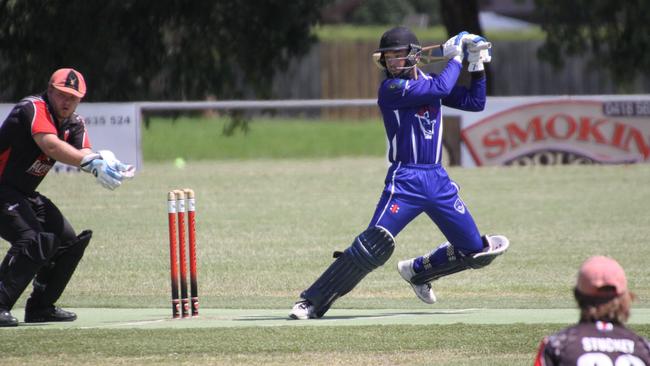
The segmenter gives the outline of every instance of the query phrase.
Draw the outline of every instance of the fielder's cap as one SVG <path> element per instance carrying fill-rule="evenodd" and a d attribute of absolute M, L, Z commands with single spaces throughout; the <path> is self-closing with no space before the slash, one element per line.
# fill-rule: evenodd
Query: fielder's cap
<path fill-rule="evenodd" d="M 86 85 L 82 74 L 75 70 L 70 68 L 63 68 L 54 72 L 51 77 L 49 83 L 51 85 L 55 88 L 63 92 L 82 98 L 86 92 Z"/>
<path fill-rule="evenodd" d="M 626 276 L 624 271 L 618 262 L 611 258 L 603 256 L 595 256 L 587 259 L 581 266 L 578 275 L 576 287 L 577 291 L 584 295 L 595 297 L 614 297 L 626 293 L 628 289 Z"/>

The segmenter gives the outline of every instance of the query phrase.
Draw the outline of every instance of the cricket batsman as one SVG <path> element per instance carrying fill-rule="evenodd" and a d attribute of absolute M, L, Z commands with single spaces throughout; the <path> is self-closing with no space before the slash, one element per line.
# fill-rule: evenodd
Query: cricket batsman
<path fill-rule="evenodd" d="M 397 268 L 400 275 L 413 289 L 418 298 L 429 305 L 437 301 L 430 283 L 435 280 L 471 268 L 478 269 L 488 265 L 508 248 L 509 240 L 503 235 L 481 235 L 468 209 L 459 195 L 459 185 L 452 181 L 441 164 L 443 127 L 442 106 L 468 111 L 482 111 L 486 101 L 486 79 L 483 62 L 490 62 L 488 43 L 483 37 L 463 32 L 449 39 L 442 47 L 443 55 L 449 61 L 439 75 L 425 73 L 417 67 L 423 49 L 416 37 L 407 27 L 396 27 L 385 32 L 381 38 L 379 48 L 376 52 L 380 52 L 379 62 L 387 74 L 378 91 L 378 105 L 382 114 L 388 143 L 388 159 L 390 163 L 381 195 L 374 214 L 368 226 L 345 251 L 335 253 L 335 260 L 313 284 L 301 293 L 290 314 L 291 319 L 309 319 L 322 317 L 336 300 L 349 292 L 370 272 L 387 262 L 394 250 L 396 237 L 402 229 L 420 214 L 425 213 L 442 232 L 448 241 L 422 256 L 398 262 Z M 456 85 L 466 51 L 472 83 L 469 88 Z"/>
<path fill-rule="evenodd" d="M 13 109 L 0 128 L 0 236 L 11 245 L 0 265 L 0 326 L 17 326 L 19 321 L 9 313 L 29 283 L 33 279 L 33 290 L 26 303 L 24 319 L 25 323 L 71 321 L 76 319 L 77 315 L 54 305 L 63 292 L 83 255 L 92 235 L 90 230 L 83 231 L 78 235 L 54 203 L 35 190 L 56 161 L 79 167 L 85 172 L 91 173 L 101 185 L 110 190 L 117 188 L 125 178 L 132 178 L 136 170 L 133 166 L 121 163 L 109 150 L 93 152 L 83 118 L 74 112 L 87 91 L 83 75 L 74 69 L 64 68 L 54 72 L 44 93 L 23 98 Z"/>

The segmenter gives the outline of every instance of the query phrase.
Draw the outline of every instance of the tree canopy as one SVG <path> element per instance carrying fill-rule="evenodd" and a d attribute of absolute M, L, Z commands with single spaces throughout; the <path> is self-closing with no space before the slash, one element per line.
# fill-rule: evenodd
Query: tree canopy
<path fill-rule="evenodd" d="M 650 23 L 647 18 L 650 13 L 650 2 L 646 0 L 628 0 L 622 1 L 600 0 L 577 0 L 569 1 L 535 0 L 541 19 L 542 28 L 547 34 L 546 41 L 538 53 L 541 58 L 557 66 L 562 66 L 564 56 L 591 54 L 593 63 L 606 68 L 611 72 L 614 79 L 623 82 L 628 82 L 638 74 L 646 74 L 650 67 Z"/>
<path fill-rule="evenodd" d="M 11 101 L 44 89 L 51 72 L 60 67 L 75 67 L 85 76 L 88 86 L 87 101 L 159 100 L 192 100 L 213 96 L 220 99 L 250 97 L 269 98 L 274 72 L 285 68 L 291 58 L 306 53 L 315 38 L 310 28 L 319 20 L 321 6 L 328 0 L 295 0 L 288 3 L 281 0 L 196 0 L 192 1 L 168 0 L 125 0 L 119 1 L 89 0 L 48 1 L 34 0 L 0 0 L 0 78 L 3 82 L 0 100 Z"/>

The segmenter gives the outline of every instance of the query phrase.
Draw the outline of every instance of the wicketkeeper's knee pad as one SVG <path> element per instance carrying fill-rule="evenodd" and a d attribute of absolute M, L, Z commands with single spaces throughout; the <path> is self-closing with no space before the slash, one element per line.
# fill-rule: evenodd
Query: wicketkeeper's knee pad
<path fill-rule="evenodd" d="M 53 305 L 61 295 L 66 287 L 83 255 L 92 237 L 92 231 L 86 229 L 74 239 L 61 245 L 59 251 L 56 256 L 48 266 L 44 266 L 37 274 L 33 282 L 34 290 L 28 302 L 28 306 L 43 307 Z"/>
<path fill-rule="evenodd" d="M 82 258 L 86 248 L 88 245 L 92 237 L 92 230 L 84 230 L 74 239 L 68 242 L 62 243 L 60 246 L 55 259 L 57 260 L 64 257 L 68 258 L 72 261 L 78 261 Z"/>
<path fill-rule="evenodd" d="M 45 232 L 34 234 L 32 237 L 20 239 L 12 245 L 20 247 L 20 252 L 26 256 L 36 264 L 41 266 L 47 264 L 58 252 L 60 245 L 60 241 L 53 233 Z"/>
<path fill-rule="evenodd" d="M 12 243 L 12 247 L 7 254 L 0 266 L 0 303 L 3 307 L 11 309 L 34 276 L 39 270 L 49 264 L 52 259 L 57 253 L 60 246 L 60 240 L 52 233 L 43 232 L 41 233 L 35 233 L 31 236 L 23 237 Z"/>
<path fill-rule="evenodd" d="M 386 229 L 379 227 L 371 227 L 359 235 L 345 251 L 335 253 L 336 260 L 330 266 L 310 287 L 301 294 L 302 298 L 311 301 L 318 317 L 322 317 L 335 300 L 349 292 L 369 273 L 386 262 L 394 252 L 395 242 L 393 237 Z"/>
<path fill-rule="evenodd" d="M 484 245 L 484 249 L 479 252 L 466 255 L 457 251 L 452 249 L 455 253 L 454 257 L 450 257 L 448 262 L 444 264 L 430 267 L 421 272 L 415 274 L 411 279 L 412 284 L 422 285 L 440 278 L 446 276 L 468 269 L 478 269 L 488 265 L 498 256 L 506 252 L 509 246 L 509 241 L 505 236 L 497 235 L 486 235 L 482 237 Z"/>

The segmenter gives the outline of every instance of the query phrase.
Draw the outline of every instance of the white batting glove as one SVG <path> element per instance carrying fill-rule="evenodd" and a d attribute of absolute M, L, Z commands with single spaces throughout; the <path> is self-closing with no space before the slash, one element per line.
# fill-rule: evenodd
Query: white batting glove
<path fill-rule="evenodd" d="M 487 39 L 482 36 L 473 34 L 464 34 L 462 38 L 463 47 L 469 51 L 480 49 L 486 49 L 491 48 L 491 43 Z"/>
<path fill-rule="evenodd" d="M 484 70 L 484 63 L 489 63 L 491 60 L 491 43 L 481 36 L 473 34 L 467 34 L 462 37 L 463 47 L 468 63 L 469 61 L 468 71 L 473 72 Z"/>
<path fill-rule="evenodd" d="M 457 35 L 453 37 L 446 41 L 443 45 L 443 56 L 448 59 L 454 59 L 461 63 L 463 59 L 463 37 L 469 34 L 466 32 L 462 32 Z"/>
<path fill-rule="evenodd" d="M 489 63 L 491 60 L 490 49 L 484 49 L 480 50 L 473 50 L 469 51 L 467 59 L 468 63 L 469 61 L 468 70 L 470 72 L 484 71 L 484 63 Z"/>

